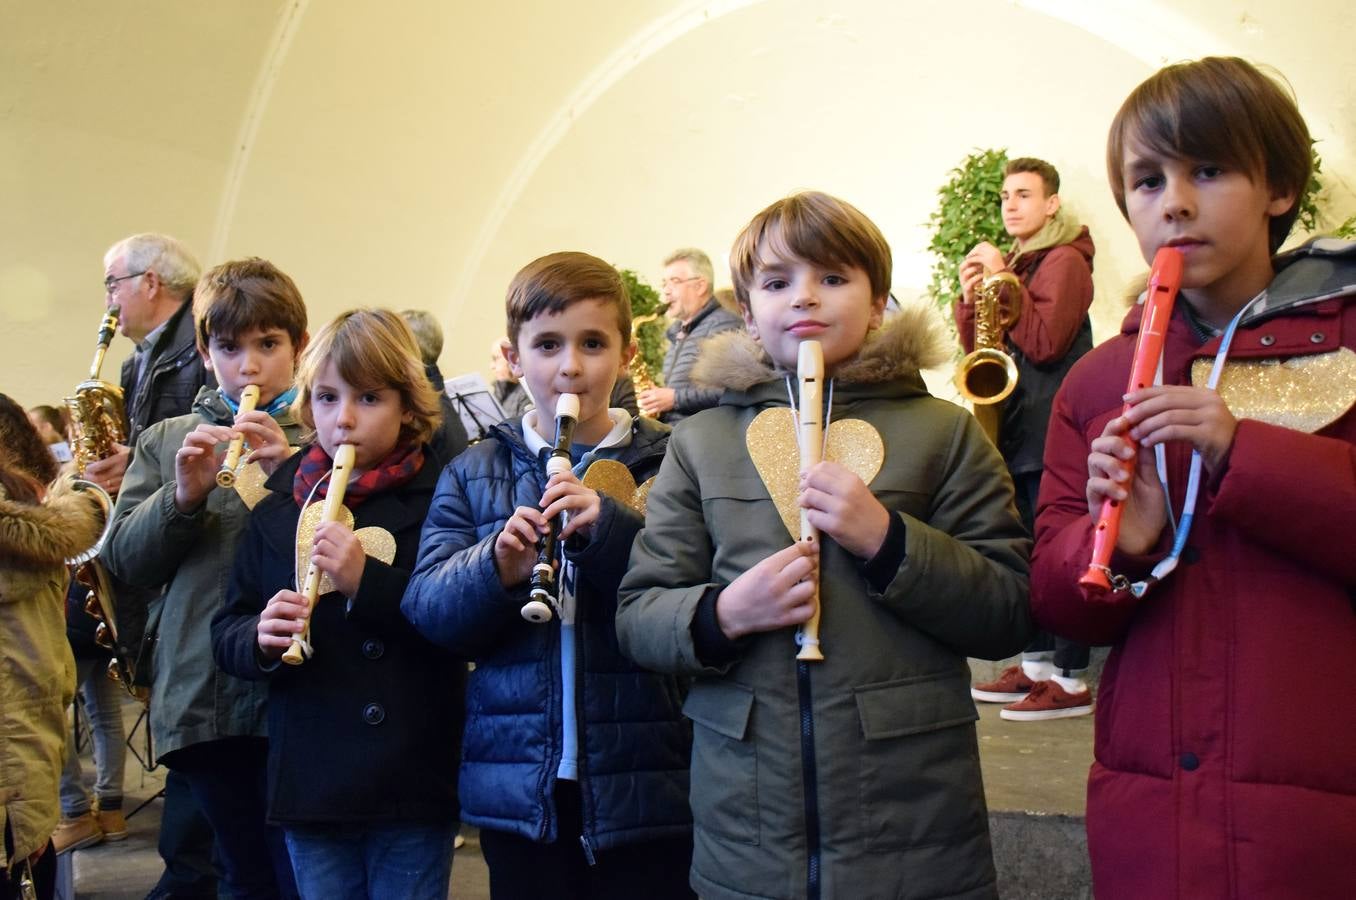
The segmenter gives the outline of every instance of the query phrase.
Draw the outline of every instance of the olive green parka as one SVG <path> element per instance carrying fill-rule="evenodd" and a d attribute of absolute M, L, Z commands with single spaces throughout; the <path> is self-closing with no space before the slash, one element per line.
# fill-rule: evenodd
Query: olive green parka
<path fill-rule="evenodd" d="M 884 441 L 884 464 L 868 488 L 904 527 L 906 553 L 884 591 L 875 590 L 864 574 L 865 563 L 823 536 L 820 566 L 822 662 L 798 662 L 792 628 L 743 638 L 735 662 L 716 668 L 698 658 L 691 629 L 700 601 L 792 541 L 745 446 L 748 426 L 764 408 L 789 405 L 788 380 L 742 332 L 713 339 L 699 370 L 705 381 L 728 386 L 719 407 L 700 413 L 677 428 L 648 501 L 646 526 L 637 539 L 621 593 L 617 628 L 623 651 L 650 668 L 695 676 L 684 711 L 694 724 L 691 795 L 696 830 L 691 886 L 707 900 L 824 897 L 992 898 L 996 893 L 966 656 L 1000 659 L 1021 650 L 1031 631 L 1027 582 L 1029 545 L 1013 506 L 1013 488 L 999 455 L 964 408 L 930 396 L 918 370 L 941 362 L 947 354 L 930 312 L 907 310 L 890 321 L 832 379 L 830 423 L 855 418 L 871 423 Z"/>

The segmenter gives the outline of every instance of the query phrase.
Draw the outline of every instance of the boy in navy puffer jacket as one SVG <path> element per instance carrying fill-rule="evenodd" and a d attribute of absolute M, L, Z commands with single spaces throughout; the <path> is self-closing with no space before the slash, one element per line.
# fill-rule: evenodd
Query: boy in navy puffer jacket
<path fill-rule="evenodd" d="M 678 680 L 642 670 L 619 653 L 614 623 L 617 589 L 643 516 L 625 503 L 594 491 L 579 480 L 596 460 L 618 460 L 641 483 L 659 469 L 669 429 L 608 406 L 613 384 L 633 354 L 630 303 L 615 268 L 583 253 L 557 253 L 533 261 L 516 276 L 508 291 L 506 359 L 537 401 L 537 409 L 501 424 L 444 470 L 425 526 L 416 567 L 401 608 L 424 636 L 477 663 L 469 681 L 460 786 L 463 821 L 479 827 L 494 897 L 690 897 L 691 821 L 687 798 L 690 730 L 682 716 Z M 559 516 L 562 548 L 557 604 L 548 623 L 528 622 L 522 615 L 539 541 Z M 549 417 L 562 393 L 577 395 L 579 407 L 570 459 L 573 469 L 547 478 L 543 467 L 557 429 Z"/>

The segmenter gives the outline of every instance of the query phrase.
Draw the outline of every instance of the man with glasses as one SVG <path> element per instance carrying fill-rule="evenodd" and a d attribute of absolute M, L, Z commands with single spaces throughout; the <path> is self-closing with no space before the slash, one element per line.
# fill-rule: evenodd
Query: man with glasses
<path fill-rule="evenodd" d="M 121 375 L 128 430 L 126 445 L 120 445 L 116 454 L 90 465 L 86 475 L 112 493 L 117 492 L 130 460 L 130 451 L 141 431 L 162 419 L 188 413 L 200 386 L 216 384 L 196 351 L 191 306 L 192 292 L 201 270 L 192 254 L 175 238 L 158 234 L 138 234 L 115 243 L 104 256 L 104 280 L 105 304 L 120 306 L 120 329 L 136 346 L 136 351 L 123 364 Z"/>
<path fill-rule="evenodd" d="M 147 428 L 161 420 L 189 413 L 200 388 L 217 385 L 196 348 L 191 298 L 202 268 L 192 254 L 175 237 L 143 232 L 115 243 L 104 255 L 105 306 L 118 305 L 121 332 L 137 346 L 134 353 L 122 364 L 121 377 L 126 416 L 127 440 L 113 455 L 88 466 L 86 476 L 114 494 L 120 487 L 138 437 Z M 167 773 L 159 846 L 165 869 L 149 897 L 216 896 L 216 880 L 212 860 L 214 835 L 184 777 L 172 770 Z M 120 584 L 116 586 L 120 624 L 130 633 L 140 632 L 155 597 Z"/>
<path fill-rule="evenodd" d="M 661 295 L 669 316 L 675 320 L 667 331 L 668 345 L 665 355 L 663 378 L 664 386 L 640 392 L 637 399 L 642 411 L 671 425 L 696 412 L 717 405 L 721 393 L 719 389 L 697 388 L 691 384 L 690 375 L 704 341 L 715 334 L 743 327 L 742 319 L 720 305 L 715 296 L 712 264 L 707 254 L 695 248 L 683 248 L 672 253 L 664 261 Z"/>

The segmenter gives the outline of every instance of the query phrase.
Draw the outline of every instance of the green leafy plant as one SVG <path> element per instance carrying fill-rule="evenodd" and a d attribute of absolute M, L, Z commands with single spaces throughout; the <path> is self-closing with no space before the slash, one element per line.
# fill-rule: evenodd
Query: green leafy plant
<path fill-rule="evenodd" d="M 653 376 L 657 379 L 662 371 L 666 340 L 665 336 L 666 320 L 662 317 L 645 324 L 634 330 L 634 336 L 638 344 L 639 352 Z M 646 282 L 632 269 L 618 269 L 630 297 L 634 320 L 663 310 L 658 292 Z"/>
<path fill-rule="evenodd" d="M 1356 239 L 1356 215 L 1353 215 L 1348 218 L 1334 230 L 1333 235 L 1339 238 L 1350 240 Z"/>
<path fill-rule="evenodd" d="M 1000 198 L 1004 168 L 1008 160 L 1006 149 L 976 150 L 949 172 L 949 180 L 937 191 L 938 205 L 927 221 L 933 235 L 928 247 L 935 257 L 928 291 L 935 303 L 947 313 L 960 295 L 958 268 L 966 254 L 980 241 L 989 241 L 1001 247 L 1008 241 L 1002 222 Z"/>

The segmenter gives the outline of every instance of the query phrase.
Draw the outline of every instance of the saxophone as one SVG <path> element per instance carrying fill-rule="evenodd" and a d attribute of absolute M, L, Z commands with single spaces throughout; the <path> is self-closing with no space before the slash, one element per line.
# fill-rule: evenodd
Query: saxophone
<path fill-rule="evenodd" d="M 100 379 L 103 360 L 116 332 L 120 308 L 114 304 L 108 308 L 100 324 L 95 354 L 88 377 L 65 402 L 71 416 L 71 444 L 77 473 L 82 477 L 88 465 L 115 453 L 115 445 L 126 440 L 123 393 L 120 387 Z M 148 693 L 145 687 L 134 684 L 135 667 L 132 649 L 123 645 L 119 638 L 112 578 L 97 556 L 107 537 L 113 521 L 113 501 L 103 489 L 84 479 L 76 481 L 76 489 L 93 491 L 105 512 L 105 528 L 95 546 L 66 562 L 72 567 L 75 580 L 89 589 L 84 610 L 99 622 L 95 641 L 114 653 L 108 668 L 108 676 L 121 684 L 136 700 L 147 703 Z"/>
<path fill-rule="evenodd" d="M 1000 404 L 1013 392 L 1018 380 L 1018 371 L 1014 359 L 1002 349 L 1006 332 L 1016 323 L 1020 314 L 1020 304 L 1004 307 L 1002 300 L 1002 291 L 1005 284 L 1013 286 L 1020 291 L 1020 282 L 1013 273 L 1004 271 L 985 276 L 975 300 L 975 349 L 961 360 L 954 380 L 962 397 L 972 403 L 975 416 L 991 440 L 997 445 L 999 432 Z"/>
<path fill-rule="evenodd" d="M 126 441 L 125 414 L 123 392 L 119 386 L 101 380 L 100 373 L 105 355 L 116 331 L 120 308 L 114 304 L 108 308 L 99 327 L 96 350 L 88 378 L 77 386 L 74 396 L 64 399 L 71 416 L 71 445 L 77 472 L 82 476 L 89 464 L 113 454 L 115 444 Z"/>
<path fill-rule="evenodd" d="M 629 365 L 629 373 L 634 383 L 637 393 L 652 389 L 658 386 L 652 374 L 641 353 L 638 348 Z M 633 336 L 638 340 L 639 332 L 641 327 L 662 317 L 661 311 L 641 316 L 633 320 L 632 325 Z"/>

